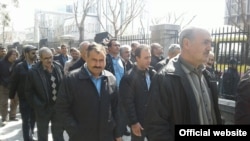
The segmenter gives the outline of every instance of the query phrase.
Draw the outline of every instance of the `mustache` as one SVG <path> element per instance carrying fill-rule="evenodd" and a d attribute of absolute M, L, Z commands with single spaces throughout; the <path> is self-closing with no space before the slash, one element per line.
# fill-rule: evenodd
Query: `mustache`
<path fill-rule="evenodd" d="M 213 64 L 210 63 L 206 63 L 211 66 Z"/>
<path fill-rule="evenodd" d="M 95 66 L 92 68 L 101 69 L 101 67 Z"/>

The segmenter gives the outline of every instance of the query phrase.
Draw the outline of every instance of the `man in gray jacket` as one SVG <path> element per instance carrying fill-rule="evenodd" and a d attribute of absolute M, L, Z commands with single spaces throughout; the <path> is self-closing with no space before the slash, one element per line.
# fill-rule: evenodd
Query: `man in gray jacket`
<path fill-rule="evenodd" d="M 154 80 L 152 88 L 152 96 L 147 113 L 146 120 L 146 130 L 150 141 L 173 141 L 175 136 L 175 125 L 182 124 L 200 124 L 198 125 L 222 124 L 221 117 L 218 105 L 218 93 L 216 85 L 214 81 L 210 81 L 211 79 L 210 75 L 207 70 L 204 69 L 204 63 L 208 60 L 209 52 L 211 48 L 212 39 L 210 33 L 204 29 L 196 27 L 188 27 L 181 32 L 180 37 L 180 45 L 182 50 L 180 54 L 169 61 L 167 65 L 157 75 Z"/>

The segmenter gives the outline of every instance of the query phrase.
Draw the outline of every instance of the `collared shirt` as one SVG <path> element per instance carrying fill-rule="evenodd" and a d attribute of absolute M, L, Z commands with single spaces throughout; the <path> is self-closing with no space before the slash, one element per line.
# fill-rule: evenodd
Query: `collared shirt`
<path fill-rule="evenodd" d="M 201 65 L 197 68 L 195 68 L 180 57 L 181 65 L 181 66 L 186 74 L 189 81 L 193 90 L 195 98 L 196 98 L 198 113 L 200 121 L 200 124 L 212 124 L 216 123 L 215 113 L 214 110 L 213 106 L 211 102 L 212 98 L 211 97 L 211 92 L 205 79 L 202 73 L 203 68 L 204 70 L 204 65 Z"/>
<path fill-rule="evenodd" d="M 147 70 L 145 74 L 146 78 L 146 79 L 148 90 L 150 89 L 151 79 L 150 81 L 150 76 L 148 71 Z"/>
<path fill-rule="evenodd" d="M 97 90 L 100 97 L 101 92 L 100 94 L 101 90 L 101 85 L 102 79 L 104 76 L 103 71 L 101 74 L 98 78 L 94 77 L 88 69 L 87 66 L 87 62 L 86 64 L 85 62 L 84 67 L 87 71 L 89 75 Z"/>
<path fill-rule="evenodd" d="M 65 62 L 69 60 L 68 56 L 66 56 L 62 55 L 63 62 L 65 65 Z"/>
<path fill-rule="evenodd" d="M 115 74 L 117 86 L 119 87 L 119 84 L 121 79 L 124 74 L 124 67 L 121 59 L 118 55 L 118 57 L 113 57 L 111 54 L 112 58 L 112 61 Z"/>
<path fill-rule="evenodd" d="M 35 63 L 29 64 L 30 63 L 26 61 L 28 66 L 29 71 L 30 70 L 34 64 Z"/>

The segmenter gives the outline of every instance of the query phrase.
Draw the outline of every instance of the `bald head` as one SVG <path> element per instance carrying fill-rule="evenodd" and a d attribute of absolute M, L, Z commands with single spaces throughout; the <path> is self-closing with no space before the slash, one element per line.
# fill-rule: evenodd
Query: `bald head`
<path fill-rule="evenodd" d="M 81 54 L 82 59 L 85 60 L 88 47 L 90 43 L 89 41 L 85 41 L 81 42 L 79 46 L 79 50 Z"/>

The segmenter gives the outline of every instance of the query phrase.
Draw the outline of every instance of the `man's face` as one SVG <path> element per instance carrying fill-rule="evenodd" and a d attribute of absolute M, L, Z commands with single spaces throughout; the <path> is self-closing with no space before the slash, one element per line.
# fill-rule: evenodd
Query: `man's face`
<path fill-rule="evenodd" d="M 102 52 L 98 53 L 94 50 L 93 50 L 91 51 L 90 51 L 86 58 L 87 66 L 89 70 L 93 76 L 98 77 L 104 69 L 106 64 L 106 55 Z"/>
<path fill-rule="evenodd" d="M 127 48 L 124 48 L 123 52 L 119 55 L 126 61 L 128 61 L 129 60 L 131 55 L 131 51 Z"/>
<path fill-rule="evenodd" d="M 11 56 L 7 59 L 12 63 L 15 61 L 16 61 L 16 60 L 18 56 L 19 55 L 15 52 L 12 52 Z"/>
<path fill-rule="evenodd" d="M 207 65 L 208 67 L 212 67 L 212 66 L 214 63 L 214 55 L 210 54 L 209 55 Z"/>
<path fill-rule="evenodd" d="M 61 47 L 61 53 L 65 55 L 67 54 L 67 47 L 65 46 L 63 47 Z"/>
<path fill-rule="evenodd" d="M 46 68 L 50 68 L 52 66 L 53 58 L 53 54 L 49 52 L 45 52 L 41 55 L 40 59 L 42 63 L 42 65 Z"/>
<path fill-rule="evenodd" d="M 111 47 L 107 48 L 109 49 L 109 53 L 113 54 L 118 55 L 120 50 L 120 43 L 117 41 L 112 41 Z"/>
<path fill-rule="evenodd" d="M 154 49 L 155 54 L 153 55 L 160 56 L 163 54 L 163 47 L 159 46 Z"/>
<path fill-rule="evenodd" d="M 187 47 L 185 51 L 187 51 L 188 55 L 190 59 L 194 63 L 197 65 L 199 64 L 199 65 L 207 62 L 209 55 L 210 50 L 211 52 L 211 45 L 212 41 L 211 36 L 207 31 L 199 30 L 200 31 L 195 31 L 194 35 L 195 34 L 193 39 L 189 39 Z"/>
<path fill-rule="evenodd" d="M 3 49 L 0 49 L 0 57 L 4 57 L 7 53 L 6 49 L 5 48 L 1 48 Z"/>
<path fill-rule="evenodd" d="M 37 59 L 36 52 L 36 50 L 32 50 L 27 53 L 25 54 L 27 55 L 26 58 L 27 56 L 29 60 L 34 61 Z"/>
<path fill-rule="evenodd" d="M 142 50 L 140 56 L 141 57 L 136 57 L 137 66 L 141 69 L 143 70 L 147 69 L 150 65 L 151 61 L 151 54 L 150 50 Z"/>
<path fill-rule="evenodd" d="M 181 49 L 175 49 L 174 52 L 168 54 L 168 58 L 170 59 L 178 55 L 179 53 L 180 55 Z"/>
<path fill-rule="evenodd" d="M 77 60 L 80 56 L 79 52 L 75 51 L 74 49 L 71 54 L 71 55 L 73 59 L 73 60 Z"/>

